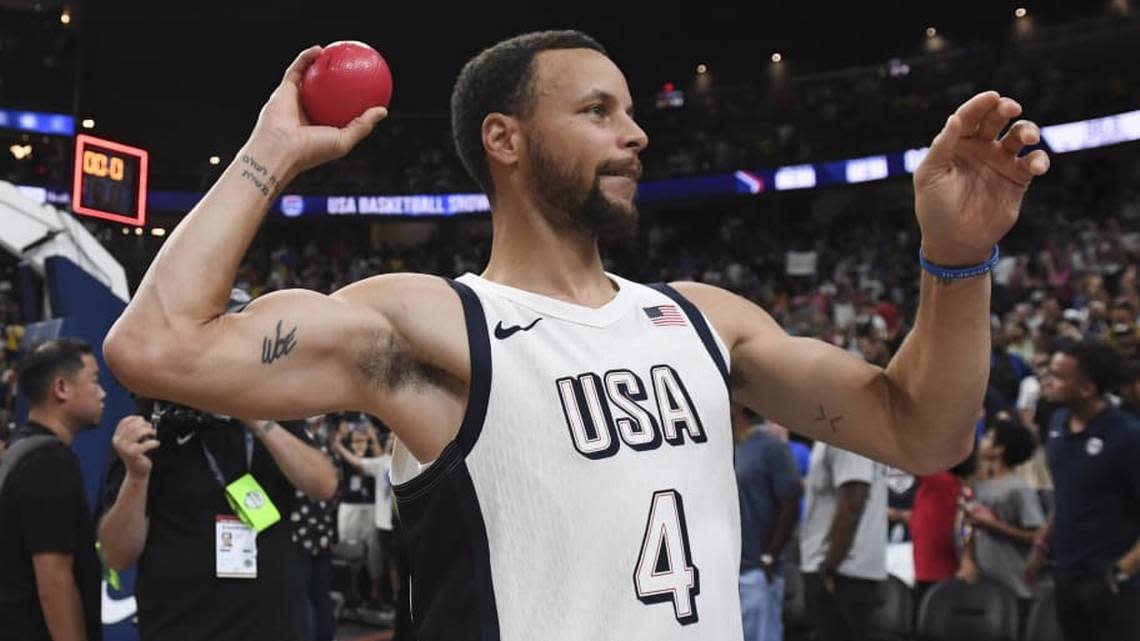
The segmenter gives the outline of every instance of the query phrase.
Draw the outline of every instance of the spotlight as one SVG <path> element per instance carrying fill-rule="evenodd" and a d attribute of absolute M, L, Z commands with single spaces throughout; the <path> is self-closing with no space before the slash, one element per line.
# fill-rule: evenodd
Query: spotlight
<path fill-rule="evenodd" d="M 935 27 L 931 26 L 926 28 L 925 33 L 927 37 L 932 38 L 937 35 L 937 31 Z"/>
<path fill-rule="evenodd" d="M 67 25 L 71 23 L 71 18 L 70 9 L 65 7 L 62 11 L 59 19 L 62 24 Z"/>
<path fill-rule="evenodd" d="M 697 66 L 697 73 L 699 74 L 703 74 L 707 73 L 708 69 L 706 65 L 702 63 Z"/>
<path fill-rule="evenodd" d="M 88 118 L 82 120 L 81 124 L 83 128 L 90 129 L 94 128 L 96 122 L 92 119 Z"/>
<path fill-rule="evenodd" d="M 211 165 L 215 165 L 215 166 L 220 164 L 220 157 L 215 155 L 216 156 L 211 156 L 209 159 L 209 164 Z"/>
<path fill-rule="evenodd" d="M 774 63 L 779 63 L 783 60 L 781 53 L 777 52 L 773 52 L 771 56 L 771 61 Z"/>
<path fill-rule="evenodd" d="M 1015 17 L 1022 18 L 1026 17 L 1027 13 L 1027 9 L 1023 7 L 1018 7 L 1014 13 Z"/>

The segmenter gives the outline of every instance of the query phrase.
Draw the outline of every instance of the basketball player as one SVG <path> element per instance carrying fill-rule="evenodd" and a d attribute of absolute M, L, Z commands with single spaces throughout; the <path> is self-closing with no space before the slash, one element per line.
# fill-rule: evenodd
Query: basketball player
<path fill-rule="evenodd" d="M 627 80 L 598 43 L 579 32 L 545 32 L 515 37 L 478 54 L 461 72 L 451 97 L 454 135 L 460 158 L 491 199 L 494 236 L 488 266 L 454 281 L 418 273 L 382 275 L 354 283 L 329 296 L 297 289 L 260 297 L 242 313 L 222 314 L 237 268 L 273 198 L 300 172 L 348 153 L 387 113 L 372 108 L 343 129 L 309 126 L 299 106 L 298 82 L 321 48 L 301 52 L 261 112 L 253 133 L 224 174 L 169 238 L 104 345 L 107 361 L 124 384 L 139 393 L 231 415 L 294 418 L 347 409 L 379 416 L 399 437 L 392 474 L 412 556 L 413 612 L 419 640 L 741 639 L 738 577 L 740 534 L 729 412 L 731 398 L 802 433 L 919 474 L 946 468 L 968 455 L 987 376 L 990 281 L 984 274 L 996 244 L 1014 224 L 1026 186 L 1050 163 L 1044 152 L 1017 153 L 1040 139 L 1036 125 L 1019 121 L 999 140 L 996 135 L 1021 111 L 1017 102 L 991 91 L 974 96 L 950 116 L 915 175 L 916 209 L 927 267 L 943 276 L 924 275 L 915 329 L 887 368 L 875 367 L 818 340 L 788 337 L 764 310 L 726 291 L 692 282 L 650 288 L 604 272 L 597 240 L 632 231 L 636 222 L 635 196 L 647 134 L 636 124 Z M 936 267 L 979 265 L 973 272 Z"/>

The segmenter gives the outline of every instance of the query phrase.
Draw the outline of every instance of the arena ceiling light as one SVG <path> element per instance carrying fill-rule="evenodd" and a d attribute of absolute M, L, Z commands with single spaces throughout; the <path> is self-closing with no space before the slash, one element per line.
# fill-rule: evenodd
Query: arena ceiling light
<path fill-rule="evenodd" d="M 13 144 L 8 148 L 12 155 L 17 160 L 24 160 L 32 155 L 33 149 L 30 144 L 26 145 Z"/>
<path fill-rule="evenodd" d="M 1014 14 L 1016 18 L 1023 18 L 1027 16 L 1027 9 L 1023 7 L 1019 7 L 1015 9 Z"/>
<path fill-rule="evenodd" d="M 937 35 L 937 31 L 935 27 L 930 26 L 926 28 L 925 33 L 928 38 L 932 38 Z"/>
<path fill-rule="evenodd" d="M 211 156 L 209 159 L 209 164 L 211 165 L 215 165 L 215 166 L 220 164 L 220 157 L 215 155 L 216 156 Z"/>
<path fill-rule="evenodd" d="M 781 52 L 775 52 L 771 54 L 771 61 L 774 63 L 780 63 L 783 58 Z"/>
<path fill-rule="evenodd" d="M 702 63 L 697 66 L 697 73 L 702 75 L 708 72 L 708 68 L 707 65 Z"/>
<path fill-rule="evenodd" d="M 86 129 L 91 129 L 95 127 L 95 121 L 89 118 L 87 119 L 83 119 L 81 123 L 82 127 Z"/>

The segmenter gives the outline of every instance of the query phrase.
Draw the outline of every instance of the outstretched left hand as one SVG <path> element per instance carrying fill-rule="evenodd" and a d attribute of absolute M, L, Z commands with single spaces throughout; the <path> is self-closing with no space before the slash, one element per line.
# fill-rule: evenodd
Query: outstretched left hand
<path fill-rule="evenodd" d="M 1022 108 L 1017 102 L 994 91 L 987 91 L 974 96 L 949 117 L 943 129 L 934 139 L 926 156 L 914 173 L 916 211 L 922 234 L 923 253 L 932 263 L 947 266 L 962 266 L 983 263 L 989 256 L 993 247 L 1011 228 L 1017 220 L 1022 199 L 1033 177 L 1045 174 L 1050 164 L 1048 154 L 1039 149 L 1019 158 L 1022 147 L 1036 145 L 1040 139 L 1040 129 L 1031 121 L 1019 120 L 998 140 L 997 136 L 1009 120 L 1021 114 Z"/>

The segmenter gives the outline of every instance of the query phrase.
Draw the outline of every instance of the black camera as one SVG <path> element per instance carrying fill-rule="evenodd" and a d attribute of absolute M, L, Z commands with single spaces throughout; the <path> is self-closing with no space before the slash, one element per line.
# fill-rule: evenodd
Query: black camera
<path fill-rule="evenodd" d="M 154 427 L 160 441 L 164 441 L 172 435 L 176 438 L 184 435 L 229 426 L 236 420 L 227 416 L 221 416 L 179 404 L 155 399 L 135 398 L 138 415 L 147 417 Z"/>

